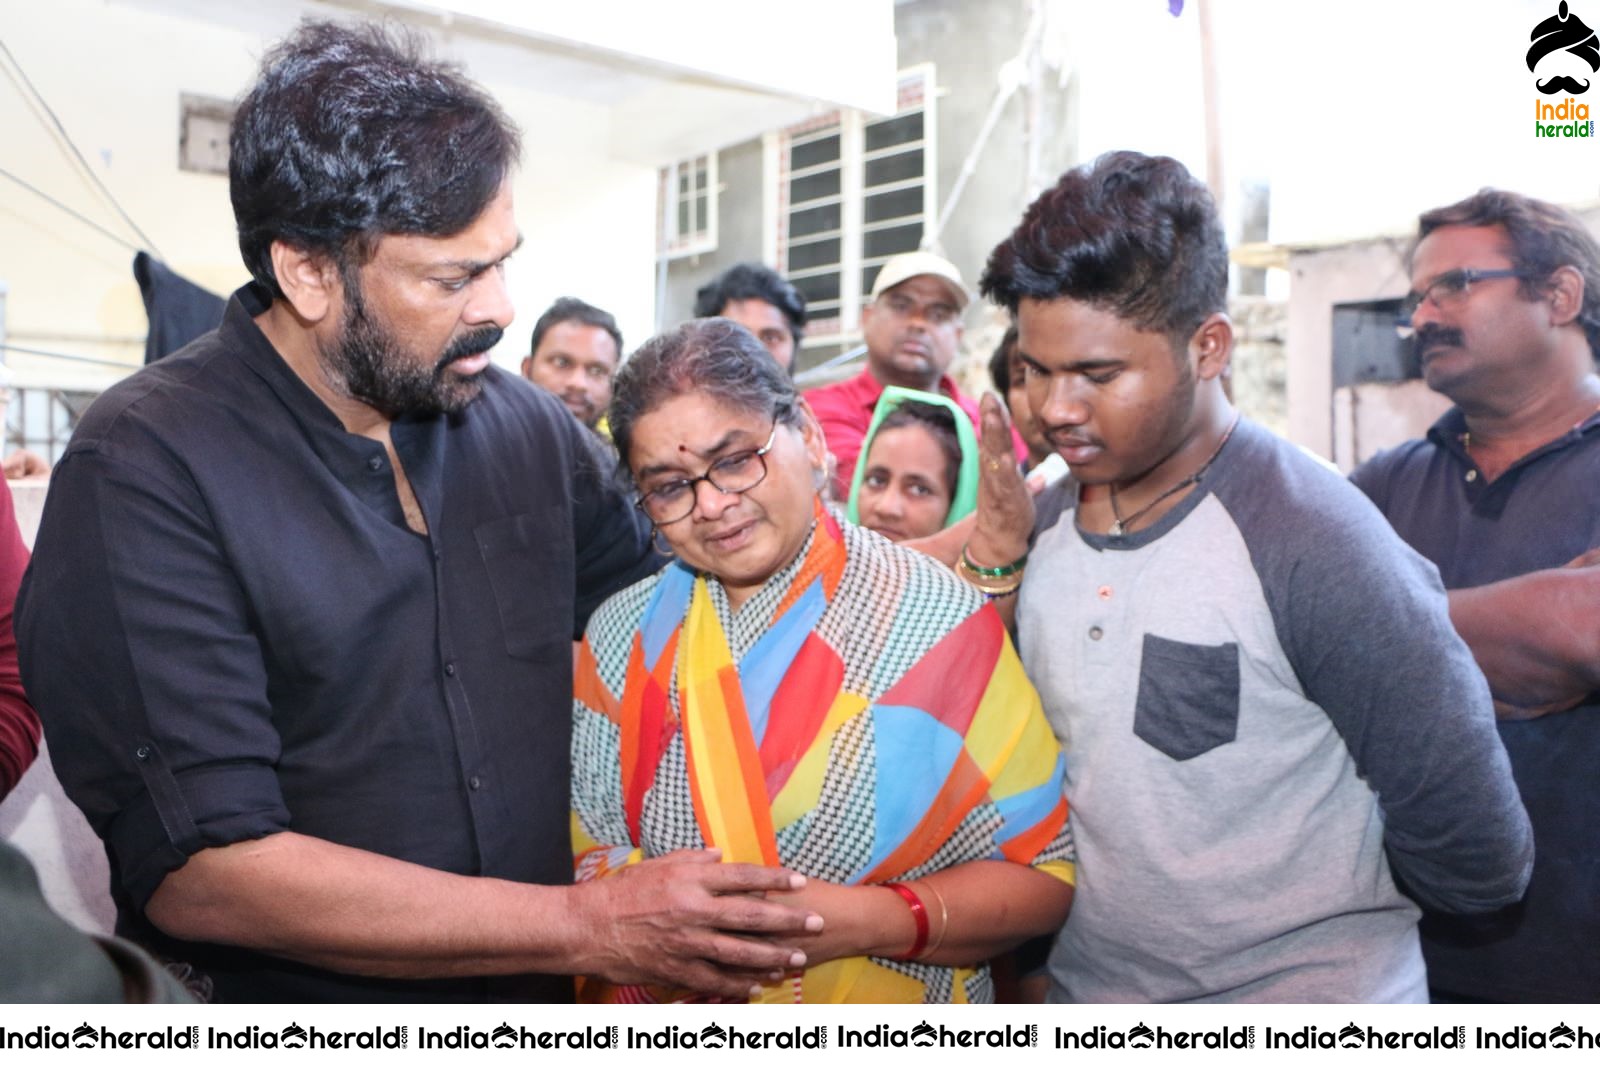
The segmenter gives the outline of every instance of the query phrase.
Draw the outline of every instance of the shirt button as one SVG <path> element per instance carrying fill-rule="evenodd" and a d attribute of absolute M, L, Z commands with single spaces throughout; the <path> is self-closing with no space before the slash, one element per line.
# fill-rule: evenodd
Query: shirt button
<path fill-rule="evenodd" d="M 1475 470 L 1469 470 L 1465 475 L 1465 481 L 1469 482 L 1474 482 L 1478 476 L 1478 472 Z"/>
<path fill-rule="evenodd" d="M 1097 641 L 1102 638 L 1104 632 L 1102 628 L 1098 626 L 1094 626 L 1089 629 L 1088 633 L 1090 638 Z"/>
<path fill-rule="evenodd" d="M 447 662 L 444 667 L 445 674 L 452 677 L 455 675 L 456 671 L 455 665 L 451 662 Z"/>
<path fill-rule="evenodd" d="M 382 471 L 384 464 L 383 458 L 376 456 L 370 457 L 367 464 L 370 470 L 374 472 Z"/>
<path fill-rule="evenodd" d="M 1112 588 L 1108 585 L 1102 585 L 1097 591 L 1098 597 L 1102 600 L 1107 600 L 1111 599 L 1113 592 Z"/>
<path fill-rule="evenodd" d="M 480 776 L 474 775 L 469 780 L 469 788 L 474 791 L 480 790 L 482 784 Z"/>

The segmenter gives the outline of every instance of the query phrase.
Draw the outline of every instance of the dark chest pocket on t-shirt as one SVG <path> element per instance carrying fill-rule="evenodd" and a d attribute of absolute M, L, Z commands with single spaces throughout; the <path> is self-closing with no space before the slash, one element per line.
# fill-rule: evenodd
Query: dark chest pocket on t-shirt
<path fill-rule="evenodd" d="M 570 655 L 574 615 L 573 562 L 565 531 L 533 514 L 518 514 L 484 523 L 473 530 L 486 569 L 504 635 L 507 654 L 521 658 L 541 658 L 552 655 Z"/>
<path fill-rule="evenodd" d="M 1236 739 L 1240 689 L 1238 645 L 1231 642 L 1213 646 L 1189 644 L 1147 633 L 1143 645 L 1134 726 L 1135 735 L 1174 760 L 1188 760 Z"/>

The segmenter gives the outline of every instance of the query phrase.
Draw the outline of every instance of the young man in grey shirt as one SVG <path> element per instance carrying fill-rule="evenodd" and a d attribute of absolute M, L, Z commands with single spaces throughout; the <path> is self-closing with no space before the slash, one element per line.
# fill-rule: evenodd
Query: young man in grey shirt
<path fill-rule="evenodd" d="M 1489 689 L 1451 623 L 1436 570 L 1402 543 L 1354 487 L 1234 411 L 1220 385 L 1231 354 L 1226 247 L 1210 194 L 1174 160 L 1118 152 L 1070 173 L 1030 207 L 1016 231 L 991 254 L 982 291 L 1017 315 L 1030 403 L 1074 475 L 1041 497 L 1016 617 L 1022 656 L 1066 751 L 1080 877 L 1075 907 L 1050 956 L 1052 1001 L 1425 1001 L 1416 900 L 1449 911 L 1488 910 L 1519 898 L 1529 876 L 1532 838 L 1495 731 Z M 1004 569 L 1028 547 L 985 534 L 969 542 L 967 567 Z"/>

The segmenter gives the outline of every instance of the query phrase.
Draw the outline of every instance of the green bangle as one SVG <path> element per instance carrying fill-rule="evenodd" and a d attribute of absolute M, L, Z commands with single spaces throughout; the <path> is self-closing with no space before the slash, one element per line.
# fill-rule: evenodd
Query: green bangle
<path fill-rule="evenodd" d="M 975 572 L 971 567 L 965 555 L 957 560 L 955 571 L 980 592 L 991 599 L 1010 595 L 1019 589 L 1023 579 L 1021 569 L 1009 577 L 997 578 L 989 578 Z"/>
<path fill-rule="evenodd" d="M 987 578 L 1002 578 L 1009 577 L 1020 572 L 1026 565 L 1029 556 L 1026 552 L 1019 558 L 1011 563 L 1000 567 L 984 567 L 977 564 L 972 560 L 965 545 L 962 547 L 961 559 L 964 565 L 975 574 Z"/>

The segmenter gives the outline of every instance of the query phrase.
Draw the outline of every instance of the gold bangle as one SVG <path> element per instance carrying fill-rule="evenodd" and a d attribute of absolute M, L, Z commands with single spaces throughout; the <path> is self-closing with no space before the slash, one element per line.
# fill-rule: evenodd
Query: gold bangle
<path fill-rule="evenodd" d="M 940 907 L 940 923 L 938 935 L 929 942 L 916 958 L 917 961 L 925 961 L 939 949 L 947 933 L 949 920 L 947 905 L 945 899 L 935 886 L 925 880 L 920 882 L 919 886 L 932 894 L 938 902 Z"/>
<path fill-rule="evenodd" d="M 984 575 L 971 566 L 964 556 L 957 561 L 956 569 L 963 579 L 990 598 L 1010 595 L 1019 589 L 1023 579 L 1023 568 L 1004 578 L 998 579 Z"/>

